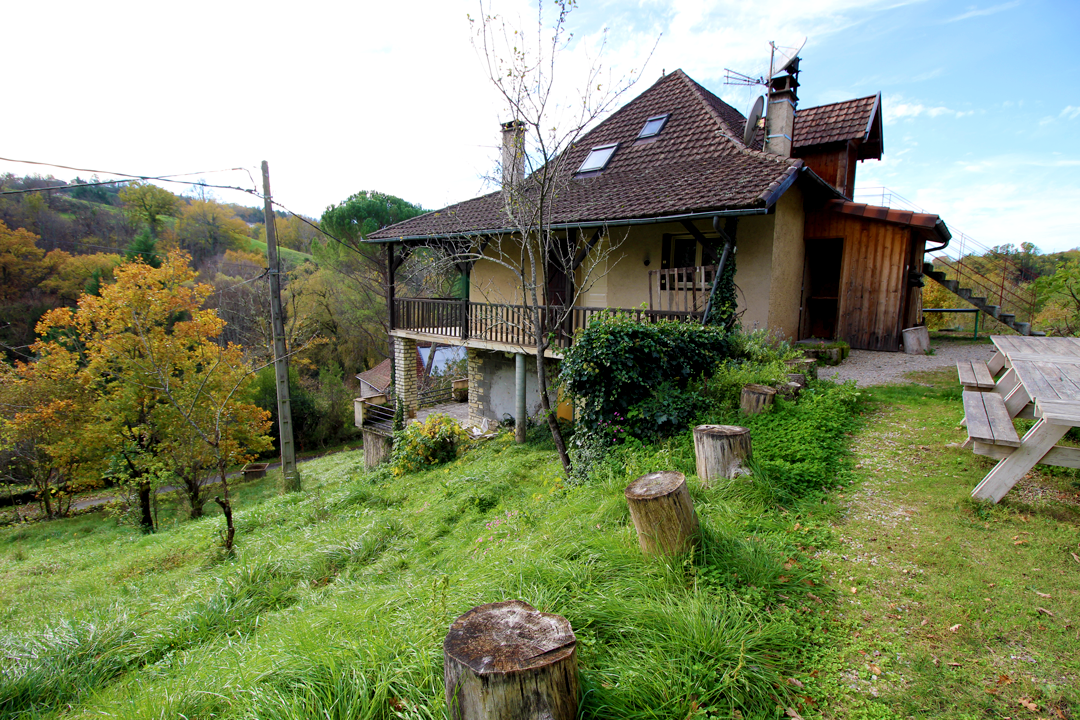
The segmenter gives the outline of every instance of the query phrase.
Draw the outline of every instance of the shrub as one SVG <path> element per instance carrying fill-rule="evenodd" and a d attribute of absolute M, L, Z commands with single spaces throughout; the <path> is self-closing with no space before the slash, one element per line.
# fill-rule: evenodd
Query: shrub
<path fill-rule="evenodd" d="M 395 476 L 418 471 L 453 460 L 471 443 L 471 437 L 456 420 L 444 414 L 436 413 L 431 415 L 422 423 L 409 423 L 395 438 L 391 459 L 391 470 Z"/>
<path fill-rule="evenodd" d="M 640 323 L 628 315 L 605 315 L 594 318 L 566 352 L 560 368 L 560 379 L 568 393 L 574 397 L 576 418 L 579 425 L 589 431 L 596 431 L 602 422 L 611 420 L 618 415 L 629 417 L 630 409 L 656 396 L 659 387 L 666 383 L 677 390 L 683 390 L 691 380 L 711 371 L 729 352 L 729 334 L 721 328 L 690 323 L 672 322 Z M 663 414 L 657 402 L 638 414 L 652 413 Z"/>

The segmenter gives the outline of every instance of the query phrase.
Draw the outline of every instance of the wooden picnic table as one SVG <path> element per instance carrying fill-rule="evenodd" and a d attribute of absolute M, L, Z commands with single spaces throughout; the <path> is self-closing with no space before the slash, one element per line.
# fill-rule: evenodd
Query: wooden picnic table
<path fill-rule="evenodd" d="M 1037 464 L 1080 467 L 1080 449 L 1055 445 L 1073 427 L 1080 426 L 1080 339 L 1021 336 L 991 336 L 997 352 L 986 366 L 993 375 L 1004 372 L 989 393 L 964 392 L 965 414 L 976 453 L 1000 459 L 998 463 L 972 492 L 973 497 L 997 502 L 1028 472 Z M 1021 438 L 1017 440 L 1011 420 L 1017 417 L 1033 418 L 1038 422 Z"/>

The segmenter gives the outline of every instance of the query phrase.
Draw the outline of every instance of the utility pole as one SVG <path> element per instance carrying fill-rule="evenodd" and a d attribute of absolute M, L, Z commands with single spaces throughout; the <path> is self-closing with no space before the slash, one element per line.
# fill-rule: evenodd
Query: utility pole
<path fill-rule="evenodd" d="M 288 362 L 280 294 L 280 266 L 277 247 L 275 219 L 269 180 L 268 162 L 263 161 L 261 166 L 263 179 L 265 224 L 267 243 L 268 270 L 271 300 L 271 312 L 278 411 L 278 426 L 284 487 L 286 491 L 301 491 L 301 478 L 296 466 L 290 400 Z"/>

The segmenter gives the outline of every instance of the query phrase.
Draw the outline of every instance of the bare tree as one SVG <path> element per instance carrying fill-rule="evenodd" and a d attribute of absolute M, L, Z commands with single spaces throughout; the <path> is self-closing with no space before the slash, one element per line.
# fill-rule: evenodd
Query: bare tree
<path fill-rule="evenodd" d="M 562 95 L 560 72 L 571 59 L 568 49 L 573 37 L 566 22 L 574 0 L 557 0 L 548 7 L 538 4 L 536 25 L 527 31 L 513 26 L 497 15 L 489 14 L 481 0 L 479 17 L 472 18 L 474 45 L 511 121 L 504 124 L 504 132 L 513 133 L 512 143 L 506 143 L 501 164 L 502 208 L 510 233 L 489 237 L 456 253 L 458 261 L 484 259 L 501 265 L 514 275 L 520 287 L 522 304 L 527 308 L 526 328 L 535 344 L 536 370 L 542 411 L 566 472 L 570 471 L 570 461 L 551 401 L 551 382 L 544 358 L 574 307 L 617 258 L 620 239 L 612 237 L 605 226 L 581 238 L 576 231 L 556 229 L 560 199 L 574 181 L 568 152 L 599 118 L 615 108 L 622 96 L 633 86 L 639 73 L 633 70 L 626 76 L 615 78 L 602 66 L 603 41 L 583 73 L 571 102 Z"/>

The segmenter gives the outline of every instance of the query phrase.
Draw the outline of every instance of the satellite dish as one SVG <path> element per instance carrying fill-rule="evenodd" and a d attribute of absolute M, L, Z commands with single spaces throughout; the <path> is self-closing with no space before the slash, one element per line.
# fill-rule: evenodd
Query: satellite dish
<path fill-rule="evenodd" d="M 777 46 L 773 45 L 774 53 L 772 75 L 774 77 L 788 70 L 793 64 L 806 43 L 808 38 L 804 38 L 801 44 L 790 53 L 786 51 L 791 49 L 782 50 Z"/>
<path fill-rule="evenodd" d="M 756 133 L 764 108 L 764 96 L 759 96 L 755 102 L 753 107 L 747 119 L 743 137 L 743 145 L 749 147 Z"/>

